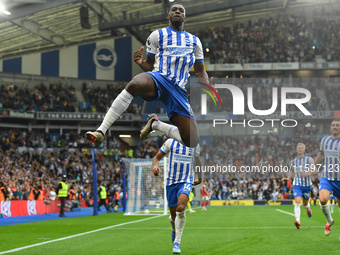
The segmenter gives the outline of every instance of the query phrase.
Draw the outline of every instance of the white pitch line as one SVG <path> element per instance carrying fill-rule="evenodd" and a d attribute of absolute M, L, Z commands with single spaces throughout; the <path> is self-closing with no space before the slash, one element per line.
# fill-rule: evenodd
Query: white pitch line
<path fill-rule="evenodd" d="M 276 226 L 278 227 L 270 226 L 267 226 L 263 227 L 187 227 L 184 229 L 189 230 L 232 230 L 253 229 L 294 229 L 297 227 L 281 226 Z M 169 230 L 169 228 L 115 228 L 118 230 Z M 304 228 L 319 228 L 323 226 L 321 226 L 304 226 Z"/>
<path fill-rule="evenodd" d="M 52 240 L 39 243 L 31 245 L 21 247 L 6 251 L 0 252 L 0 254 L 5 254 L 23 250 L 51 243 L 65 240 L 89 234 L 94 233 L 101 231 L 119 227 L 122 226 L 134 223 L 136 223 L 148 220 L 153 219 L 164 216 L 165 215 L 158 215 L 160 216 L 156 216 L 144 219 L 137 220 L 135 221 L 127 222 L 98 229 L 86 232 L 73 235 L 65 237 Z"/>
<path fill-rule="evenodd" d="M 280 211 L 279 212 L 287 214 L 295 217 L 296 216 L 292 213 L 287 212 L 279 209 L 276 209 L 276 211 Z"/>

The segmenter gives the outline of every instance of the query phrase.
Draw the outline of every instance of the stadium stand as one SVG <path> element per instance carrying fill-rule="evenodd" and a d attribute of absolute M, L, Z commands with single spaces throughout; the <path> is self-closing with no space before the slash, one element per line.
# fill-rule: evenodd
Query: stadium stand
<path fill-rule="evenodd" d="M 222 25 L 218 25 L 198 31 L 197 35 L 201 38 L 207 50 L 206 53 L 210 59 L 210 63 L 262 63 L 285 62 L 305 62 L 326 61 L 338 61 L 340 56 L 337 47 L 337 43 L 340 38 L 336 28 L 340 25 L 339 20 L 326 19 L 322 14 L 316 11 L 310 21 L 305 13 L 295 14 L 280 14 L 276 16 L 261 17 L 254 21 L 230 23 Z"/>
<path fill-rule="evenodd" d="M 263 17 L 247 22 L 238 22 L 201 29 L 196 35 L 201 38 L 207 59 L 212 63 L 254 63 L 340 61 L 338 46 L 339 37 L 338 28 L 340 24 L 338 20 L 325 19 L 317 10 L 311 19 L 304 14 L 281 14 L 274 17 Z M 72 132 L 46 133 L 33 130 L 13 129 L 1 129 L 0 134 L 0 179 L 4 181 L 12 199 L 27 199 L 30 184 L 42 184 L 45 198 L 51 198 L 50 193 L 54 188 L 57 179 L 65 170 L 70 181 L 74 183 L 77 194 L 82 193 L 85 200 L 87 196 L 92 197 L 91 190 L 92 166 L 89 146 L 82 133 L 75 130 Z M 31 112 L 68 112 L 105 113 L 110 106 L 112 101 L 125 86 L 127 82 L 116 82 L 99 87 L 95 81 L 84 81 L 80 89 L 62 82 L 40 83 L 34 86 L 22 85 L 1 81 L 0 94 L 0 108 Z M 247 136 L 215 136 L 209 139 L 203 136 L 202 157 L 208 167 L 215 164 L 236 166 L 265 164 L 274 165 L 288 165 L 294 154 L 297 138 L 306 144 L 309 156 L 316 157 L 322 132 L 315 128 L 303 130 L 296 129 L 293 135 Z M 339 78 L 301 79 L 294 78 L 286 79 L 277 77 L 273 78 L 230 79 L 226 81 L 239 86 L 245 94 L 249 86 L 254 87 L 253 104 L 256 109 L 269 109 L 272 102 L 270 87 L 306 87 L 314 95 L 306 107 L 311 111 L 330 111 L 340 110 L 338 99 L 340 95 L 338 88 L 340 84 Z M 271 196 L 287 199 L 292 197 L 291 183 L 281 182 L 282 175 L 263 177 L 229 173 L 227 174 L 213 174 L 206 176 L 212 199 L 222 200 L 231 199 L 266 199 L 264 191 L 268 191 Z M 100 149 L 96 159 L 99 179 L 103 180 L 111 194 L 115 188 L 121 191 L 122 175 L 122 167 L 120 162 L 123 157 L 152 158 L 158 150 L 164 138 L 146 140 L 133 147 L 133 153 L 127 151 L 113 135 L 107 134 L 107 140 Z M 126 112 L 138 115 L 152 113 L 166 113 L 158 101 L 146 102 L 141 98 L 135 98 Z M 232 112 L 232 103 L 224 104 L 223 108 L 215 107 L 212 101 L 208 101 L 208 107 L 211 112 Z M 232 102 L 230 93 L 218 91 L 224 102 Z M 313 178 L 314 195 L 317 195 L 318 178 Z M 199 104 L 192 102 L 194 112 L 200 112 Z M 222 78 L 215 77 L 214 83 L 218 83 Z M 297 110 L 292 106 L 288 106 L 288 111 Z M 299 95 L 291 94 L 291 98 Z M 278 104 L 277 111 L 281 110 Z"/>
<path fill-rule="evenodd" d="M 1 144 L 0 178 L 6 183 L 11 199 L 27 199 L 30 183 L 43 185 L 45 198 L 49 198 L 49 193 L 54 187 L 59 176 L 66 172 L 70 181 L 74 184 L 77 195 L 81 192 L 84 200 L 89 195 L 90 197 L 92 168 L 91 156 L 83 141 L 84 137 L 73 133 L 64 134 L 56 141 L 51 141 L 48 134 L 28 133 L 22 130 L 1 131 Z M 281 136 L 236 136 L 232 137 L 216 137 L 207 142 L 203 142 L 201 154 L 206 166 L 212 166 L 218 164 L 222 166 L 231 164 L 239 169 L 240 166 L 265 164 L 274 165 L 289 165 L 290 161 L 294 156 L 296 144 L 293 137 Z M 256 176 L 243 173 L 229 173 L 221 174 L 213 173 L 206 176 L 209 184 L 208 186 L 212 199 L 220 200 L 231 199 L 255 199 L 264 200 L 263 190 L 269 189 L 271 195 L 276 189 L 283 200 L 291 197 L 291 184 L 280 181 L 287 173 L 272 175 L 267 177 L 260 174 Z M 104 181 L 108 189 L 112 191 L 117 187 L 121 191 L 122 177 L 122 170 L 120 159 L 128 156 L 126 151 L 120 150 L 118 141 L 113 138 L 112 147 L 102 149 L 97 157 L 98 176 Z M 135 150 L 132 156 L 140 158 L 152 158 L 165 138 L 160 137 L 156 140 L 144 140 Z M 302 137 L 299 141 L 305 143 L 309 156 L 315 157 L 318 151 L 319 139 L 314 137 L 317 130 L 312 132 L 296 133 L 296 137 Z M 319 178 L 313 178 L 313 184 L 316 189 Z M 233 192 L 237 192 L 237 196 L 233 197 Z M 69 141 L 75 141 L 72 146 Z"/>

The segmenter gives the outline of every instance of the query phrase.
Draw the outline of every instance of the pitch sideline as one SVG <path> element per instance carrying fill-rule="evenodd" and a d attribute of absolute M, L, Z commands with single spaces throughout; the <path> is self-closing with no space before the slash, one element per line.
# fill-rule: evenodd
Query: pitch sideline
<path fill-rule="evenodd" d="M 159 217 L 166 216 L 166 215 L 161 214 L 163 215 L 159 215 L 148 218 L 143 219 L 129 222 L 127 222 L 111 226 L 90 231 L 73 235 L 65 237 L 52 240 L 39 243 L 31 245 L 21 247 L 5 251 L 0 252 L 0 255 L 10 253 L 27 249 L 39 246 L 46 244 L 69 239 L 76 237 L 85 235 L 93 233 L 114 228 L 117 228 L 121 226 L 127 225 L 144 221 L 157 218 Z M 187 209 L 184 211 L 188 211 L 188 209 Z M 197 208 L 195 207 L 194 207 L 192 208 Z"/>
<path fill-rule="evenodd" d="M 0 252 L 0 254 L 5 254 L 19 251 L 47 244 L 51 243 L 65 240 L 93 233 L 114 228 L 117 228 L 126 225 L 140 222 L 148 220 L 153 219 L 164 216 L 165 215 L 157 215 L 159 216 L 155 216 L 148 218 L 142 219 L 134 221 L 122 223 L 115 225 L 98 229 L 85 232 L 73 235 L 60 238 L 52 240 L 34 244 L 21 247 L 5 251 Z"/>

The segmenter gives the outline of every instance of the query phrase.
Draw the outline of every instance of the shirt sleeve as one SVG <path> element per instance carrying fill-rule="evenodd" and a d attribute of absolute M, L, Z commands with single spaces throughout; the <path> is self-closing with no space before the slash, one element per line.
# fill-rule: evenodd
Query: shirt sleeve
<path fill-rule="evenodd" d="M 170 153 L 170 149 L 173 139 L 168 139 L 162 146 L 160 149 L 160 152 L 164 154 L 164 155 L 168 153 L 169 151 Z"/>
<path fill-rule="evenodd" d="M 153 31 L 149 36 L 147 39 L 146 44 L 146 49 L 147 55 L 151 56 L 155 56 L 159 47 L 158 31 Z"/>
<path fill-rule="evenodd" d="M 323 146 L 325 138 L 325 137 L 321 140 L 320 145 L 320 152 L 324 152 Z"/>
<path fill-rule="evenodd" d="M 197 40 L 197 45 L 196 45 L 194 54 L 195 56 L 195 62 L 202 62 L 204 61 L 204 57 L 203 48 L 202 44 L 199 38 L 197 37 L 196 36 Z"/>

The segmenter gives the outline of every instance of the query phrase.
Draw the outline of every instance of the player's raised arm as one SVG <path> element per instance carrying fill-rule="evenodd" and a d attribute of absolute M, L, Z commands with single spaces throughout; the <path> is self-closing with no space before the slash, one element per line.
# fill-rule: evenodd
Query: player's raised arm
<path fill-rule="evenodd" d="M 194 167 L 195 167 L 194 169 L 196 170 L 196 166 L 198 166 L 199 171 L 196 171 L 195 170 L 195 174 L 197 174 L 197 177 L 193 184 L 196 185 L 200 184 L 202 181 L 202 170 L 201 172 L 202 163 L 200 157 L 195 157 L 194 160 Z"/>
<path fill-rule="evenodd" d="M 319 165 L 323 164 L 324 160 L 324 152 L 322 151 L 320 151 L 317 156 L 314 163 L 315 165 Z"/>
<path fill-rule="evenodd" d="M 309 172 L 305 172 L 301 173 L 301 177 L 306 177 L 318 174 L 319 173 L 319 169 L 323 169 L 319 166 L 322 166 L 324 161 L 324 152 L 320 151 L 317 156 L 314 163 L 309 166 Z"/>
<path fill-rule="evenodd" d="M 155 61 L 155 57 L 153 56 L 147 55 L 147 59 L 143 61 L 143 54 L 144 46 L 143 46 L 138 50 L 136 50 L 133 54 L 133 58 L 135 63 L 139 65 L 144 71 L 152 71 L 154 67 L 153 66 Z"/>
<path fill-rule="evenodd" d="M 210 81 L 207 72 L 205 71 L 204 64 L 203 62 L 196 62 L 194 65 L 194 71 L 196 76 L 198 80 L 198 81 L 203 83 L 212 85 L 213 79 L 213 77 L 210 78 Z"/>
<path fill-rule="evenodd" d="M 152 162 L 153 172 L 154 175 L 157 176 L 161 173 L 161 171 L 158 165 L 159 165 L 160 160 L 165 156 L 161 151 L 158 151 L 158 152 L 154 157 Z"/>

